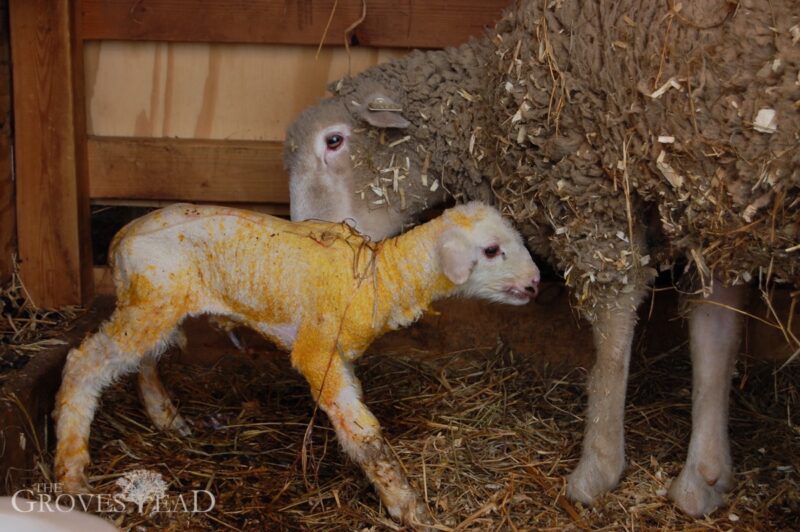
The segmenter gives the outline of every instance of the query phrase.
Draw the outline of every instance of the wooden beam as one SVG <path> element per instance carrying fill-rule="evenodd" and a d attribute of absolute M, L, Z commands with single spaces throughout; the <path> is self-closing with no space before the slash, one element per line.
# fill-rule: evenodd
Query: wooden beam
<path fill-rule="evenodd" d="M 15 250 L 16 228 L 16 215 L 11 153 L 11 88 L 9 44 L 8 35 L 8 0 L 0 0 L 0 285 L 5 284 L 9 279 L 13 271 L 13 254 Z"/>
<path fill-rule="evenodd" d="M 166 138 L 131 138 L 91 137 L 88 144 L 90 193 L 91 199 L 133 199 L 215 202 L 289 203 L 288 179 L 283 168 L 281 142 L 164 139 Z"/>
<path fill-rule="evenodd" d="M 15 131 L 15 163 L 18 240 L 22 279 L 36 304 L 45 307 L 56 307 L 88 301 L 93 287 L 88 226 L 88 200 L 84 174 L 85 146 L 80 139 L 84 113 L 83 105 L 81 61 L 82 49 L 72 30 L 73 6 L 71 0 L 10 0 L 10 27 L 13 75 Z"/>
<path fill-rule="evenodd" d="M 5 382 L 0 398 L 0 439 L 3 443 L 0 455 L 0 470 L 2 474 L 0 485 L 0 495 L 10 496 L 18 490 L 30 488 L 30 472 L 35 469 L 40 458 L 36 447 L 41 444 L 43 448 L 48 443 L 48 435 L 52 438 L 51 414 L 55 403 L 55 395 L 61 383 L 62 371 L 69 350 L 79 345 L 86 335 L 94 331 L 114 311 L 114 298 L 105 297 L 95 300 L 91 308 L 58 337 L 62 343 L 39 349 L 23 369 L 14 373 L 12 378 Z M 4 530 L 12 530 L 17 527 L 3 527 Z"/>
<path fill-rule="evenodd" d="M 83 18 L 82 32 L 85 39 L 288 44 L 318 45 L 325 34 L 325 45 L 344 45 L 344 31 L 362 16 L 362 0 L 260 0 L 80 0 Z M 351 34 L 351 44 L 388 47 L 437 48 L 461 44 L 470 37 L 481 35 L 484 27 L 490 27 L 498 20 L 503 9 L 511 4 L 511 0 L 368 0 L 366 4 L 366 18 Z M 330 27 L 324 32 L 330 18 Z"/>
<path fill-rule="evenodd" d="M 224 202 L 214 201 L 212 202 L 194 202 L 198 204 L 206 203 L 221 206 L 229 206 L 235 208 L 251 210 L 288 219 L 290 215 L 290 211 L 288 203 L 261 203 L 239 202 Z M 176 200 L 148 200 L 126 199 L 95 199 L 90 203 L 94 206 L 121 207 L 136 207 L 151 208 L 155 209 L 167 207 L 176 203 Z"/>
<path fill-rule="evenodd" d="M 73 106 L 72 122 L 74 134 L 77 201 L 78 242 L 80 257 L 81 301 L 85 306 L 94 300 L 93 253 L 91 235 L 87 140 L 88 140 L 85 79 L 85 65 L 84 40 L 80 31 L 82 20 L 79 0 L 67 0 L 71 17 L 70 26 L 72 70 Z"/>

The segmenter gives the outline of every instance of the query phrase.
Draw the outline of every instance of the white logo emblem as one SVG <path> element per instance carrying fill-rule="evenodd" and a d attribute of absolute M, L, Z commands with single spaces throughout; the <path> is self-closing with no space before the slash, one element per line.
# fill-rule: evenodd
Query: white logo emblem
<path fill-rule="evenodd" d="M 168 487 L 161 474 L 154 471 L 143 469 L 128 472 L 116 481 L 116 485 L 122 490 L 118 495 L 119 499 L 137 504 L 139 513 L 142 513 L 144 504 L 152 501 L 156 501 L 165 497 Z"/>

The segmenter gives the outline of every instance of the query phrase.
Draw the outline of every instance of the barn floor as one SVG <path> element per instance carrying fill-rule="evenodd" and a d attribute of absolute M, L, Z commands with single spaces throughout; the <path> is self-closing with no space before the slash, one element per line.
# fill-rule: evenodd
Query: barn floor
<path fill-rule="evenodd" d="M 796 365 L 775 373 L 778 363 L 740 357 L 732 398 L 731 430 L 737 482 L 726 506 L 707 519 L 691 520 L 675 510 L 663 494 L 684 460 L 690 429 L 690 368 L 682 323 L 660 316 L 675 306 L 668 298 L 655 304 L 655 316 L 636 343 L 626 417 L 628 463 L 622 485 L 590 508 L 563 499 L 564 476 L 573 468 L 580 453 L 585 371 L 576 367 L 591 364 L 591 336 L 587 326 L 578 328 L 563 293 L 555 285 L 543 294 L 541 303 L 518 309 L 467 302 L 446 303 L 442 315 L 428 317 L 408 331 L 384 337 L 358 365 L 367 403 L 384 426 L 385 435 L 435 517 L 439 530 L 545 529 L 800 530 L 800 372 Z M 168 357 L 160 365 L 165 384 L 194 428 L 194 437 L 184 439 L 155 431 L 141 409 L 131 378 L 119 382 L 107 392 L 93 427 L 90 477 L 98 493 L 117 493 L 116 480 L 131 469 L 150 469 L 164 476 L 173 495 L 206 488 L 216 496 L 216 507 L 208 513 L 104 513 L 122 528 L 195 529 L 310 529 L 381 530 L 398 528 L 380 508 L 378 498 L 359 470 L 344 458 L 324 413 L 315 413 L 306 384 L 290 367 L 287 357 L 246 337 L 258 355 L 236 354 L 229 342 L 199 323 L 187 324 L 194 364 L 181 352 Z M 51 481 L 49 451 L 30 478 L 30 483 Z"/>

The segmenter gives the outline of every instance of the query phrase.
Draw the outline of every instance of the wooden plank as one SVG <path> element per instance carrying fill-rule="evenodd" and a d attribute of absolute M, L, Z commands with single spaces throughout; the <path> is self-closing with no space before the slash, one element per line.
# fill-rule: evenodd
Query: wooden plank
<path fill-rule="evenodd" d="M 226 202 L 214 201 L 212 202 L 194 202 L 199 204 L 204 203 L 211 203 L 211 204 L 251 210 L 288 219 L 290 214 L 289 203 L 261 203 L 239 202 Z M 96 206 L 127 207 L 163 208 L 176 203 L 176 200 L 148 200 L 126 199 L 101 199 L 92 200 L 91 205 Z"/>
<path fill-rule="evenodd" d="M 2 447 L 0 454 L 0 470 L 2 477 L 0 484 L 0 495 L 10 496 L 18 490 L 31 488 L 31 472 L 42 458 L 39 450 L 45 452 L 53 437 L 51 416 L 55 401 L 55 395 L 61 383 L 62 370 L 69 350 L 79 344 L 88 333 L 95 331 L 100 323 L 109 316 L 114 309 L 114 298 L 96 298 L 89 310 L 72 324 L 70 328 L 58 337 L 63 343 L 38 350 L 25 367 L 15 374 L 13 380 L 8 380 L 0 393 L 0 440 Z M 15 530 L 16 527 L 4 527 L 3 530 Z"/>
<path fill-rule="evenodd" d="M 288 179 L 283 168 L 281 143 L 270 142 L 91 137 L 88 142 L 90 194 L 92 199 L 104 198 L 223 202 L 288 203 Z"/>
<path fill-rule="evenodd" d="M 84 51 L 84 40 L 80 32 L 82 18 L 79 0 L 67 0 L 72 18 L 70 26 L 71 34 L 72 81 L 73 91 L 73 120 L 75 151 L 75 163 L 77 198 L 77 208 L 81 286 L 81 301 L 85 306 L 94 300 L 93 257 L 90 218 L 90 206 L 88 172 L 87 122 Z"/>
<path fill-rule="evenodd" d="M 314 47 L 279 45 L 218 44 L 92 41 L 85 45 L 88 124 L 88 133 L 100 136 L 207 138 L 235 140 L 283 140 L 286 127 L 303 110 L 325 96 L 327 83 L 350 73 L 356 74 L 373 65 L 405 54 L 401 49 L 353 48 L 349 57 L 343 48 L 327 47 L 317 56 Z"/>
<path fill-rule="evenodd" d="M 0 284 L 5 284 L 9 279 L 13 271 L 13 255 L 15 251 L 16 221 L 14 187 L 12 170 L 11 147 L 11 81 L 9 63 L 10 58 L 9 54 L 8 27 L 8 0 L 0 0 Z"/>
<path fill-rule="evenodd" d="M 82 31 L 86 39 L 245 43 L 270 43 L 318 45 L 325 34 L 325 44 L 343 45 L 345 30 L 362 17 L 362 0 L 260 0 L 81 0 L 83 23 Z M 481 35 L 484 27 L 493 25 L 511 0 L 370 0 L 366 4 L 366 18 L 352 33 L 350 42 L 368 46 L 423 48 L 439 48 L 464 43 L 469 37 Z M 325 28 L 330 18 L 330 26 L 326 35 Z"/>
<path fill-rule="evenodd" d="M 72 13 L 70 0 L 10 0 L 10 27 L 13 75 L 15 132 L 15 165 L 17 208 L 18 240 L 22 279 L 36 304 L 47 307 L 55 307 L 87 301 L 91 294 L 91 255 L 86 253 L 88 241 L 88 200 L 85 193 L 85 177 L 81 171 L 81 160 L 85 157 L 80 139 L 76 140 L 76 128 L 80 128 L 83 113 L 82 96 L 76 97 L 75 74 L 76 65 L 71 30 Z"/>

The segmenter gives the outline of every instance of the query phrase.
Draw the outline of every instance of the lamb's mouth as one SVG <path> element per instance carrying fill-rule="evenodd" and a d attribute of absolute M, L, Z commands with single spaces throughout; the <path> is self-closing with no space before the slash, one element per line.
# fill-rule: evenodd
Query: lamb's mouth
<path fill-rule="evenodd" d="M 517 301 L 521 303 L 527 303 L 531 301 L 531 294 L 524 290 L 514 287 L 507 287 L 504 291 L 511 299 Z"/>

